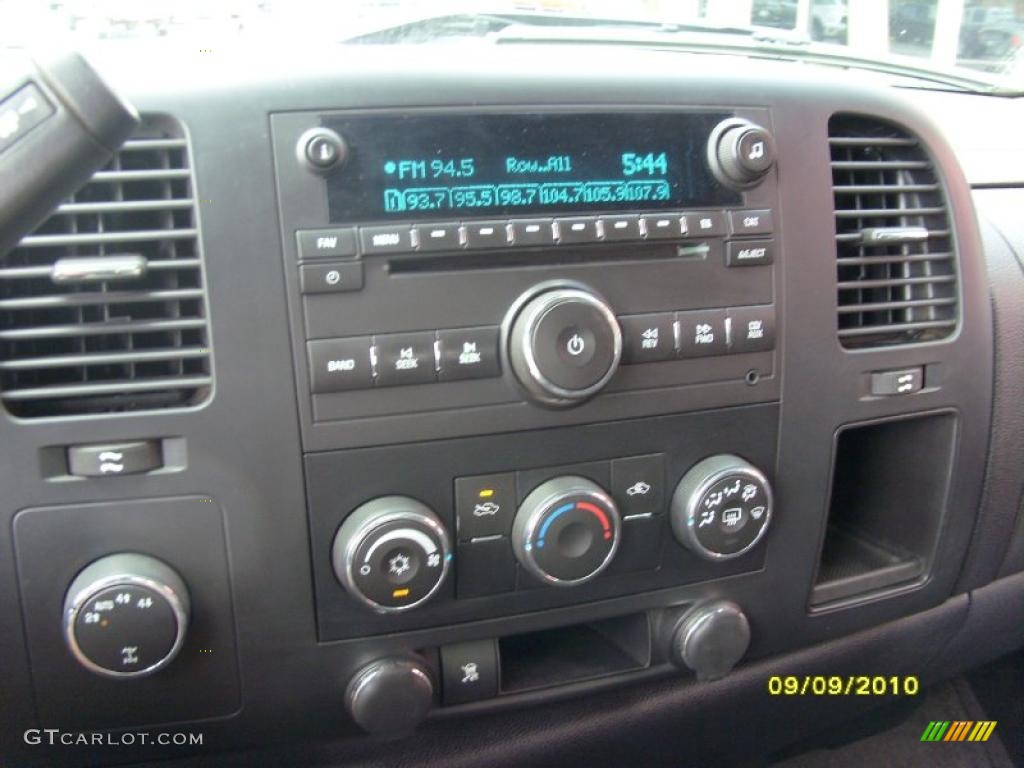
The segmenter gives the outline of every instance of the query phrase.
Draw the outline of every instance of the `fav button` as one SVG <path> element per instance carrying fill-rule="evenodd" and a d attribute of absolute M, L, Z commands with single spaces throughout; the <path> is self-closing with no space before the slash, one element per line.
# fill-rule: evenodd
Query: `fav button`
<path fill-rule="evenodd" d="M 415 332 L 377 336 L 375 342 L 377 361 L 377 385 L 390 386 L 428 383 L 436 380 L 433 332 Z"/>
<path fill-rule="evenodd" d="M 344 339 L 329 339 L 313 341 L 307 343 L 312 391 L 316 394 L 372 387 L 372 374 L 369 336 Z"/>
<path fill-rule="evenodd" d="M 351 228 L 335 228 L 337 229 L 301 230 L 296 233 L 299 255 L 300 259 L 306 259 L 324 257 L 341 257 L 354 256 L 356 252 L 356 245 L 355 230 Z"/>
<path fill-rule="evenodd" d="M 500 366 L 498 356 L 498 327 L 487 327 L 458 330 L 443 330 L 438 332 L 438 340 L 440 347 L 440 368 L 439 377 L 441 381 L 451 381 L 495 377 L 500 375 Z"/>

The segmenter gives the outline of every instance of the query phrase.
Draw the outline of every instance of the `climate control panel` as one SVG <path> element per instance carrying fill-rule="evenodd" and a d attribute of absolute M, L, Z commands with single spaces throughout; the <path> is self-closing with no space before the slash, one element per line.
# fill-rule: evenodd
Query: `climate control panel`
<path fill-rule="evenodd" d="M 748 431 L 735 429 L 735 414 L 717 413 L 661 417 L 637 423 L 631 438 L 617 446 L 603 440 L 612 425 L 448 442 L 441 446 L 426 444 L 308 456 L 316 561 L 326 550 L 328 575 L 318 578 L 318 604 L 323 638 L 356 637 L 536 610 L 709 580 L 758 568 L 775 511 L 769 477 L 773 460 L 774 406 L 760 406 L 743 413 Z M 501 444 L 506 456 L 520 456 L 524 464 L 479 473 Z M 663 450 L 624 454 L 632 445 Z M 364 484 L 338 484 L 345 477 L 365 478 Z M 592 458 L 603 447 L 611 456 Z M 389 462 L 377 463 L 386 450 Z"/>

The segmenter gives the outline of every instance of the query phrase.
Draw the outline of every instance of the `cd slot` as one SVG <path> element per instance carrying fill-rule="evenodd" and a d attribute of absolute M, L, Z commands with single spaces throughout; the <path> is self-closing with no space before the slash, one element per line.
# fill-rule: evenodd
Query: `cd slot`
<path fill-rule="evenodd" d="M 387 263 L 388 274 L 395 275 L 544 266 L 626 262 L 677 259 L 700 261 L 707 259 L 712 250 L 712 241 L 703 240 L 676 244 L 654 243 L 636 243 L 625 247 L 621 244 L 597 245 L 575 248 L 561 246 L 557 248 L 519 249 L 441 254 L 398 256 L 390 258 Z"/>

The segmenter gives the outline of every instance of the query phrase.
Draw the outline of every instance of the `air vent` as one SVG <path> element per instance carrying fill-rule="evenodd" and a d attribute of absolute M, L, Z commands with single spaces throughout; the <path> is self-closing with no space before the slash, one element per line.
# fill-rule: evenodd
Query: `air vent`
<path fill-rule="evenodd" d="M 884 121 L 852 115 L 835 115 L 828 124 L 835 210 L 838 290 L 838 335 L 844 348 L 876 347 L 938 340 L 953 334 L 958 318 L 957 263 L 946 202 L 938 173 L 918 140 L 899 127 Z"/>
<path fill-rule="evenodd" d="M 10 414 L 26 418 L 75 414 L 91 414 L 185 407 L 206 399 L 212 387 L 211 360 L 195 200 L 187 144 L 181 125 L 164 118 L 149 118 L 108 164 L 34 232 L 0 261 L 0 397 Z"/>

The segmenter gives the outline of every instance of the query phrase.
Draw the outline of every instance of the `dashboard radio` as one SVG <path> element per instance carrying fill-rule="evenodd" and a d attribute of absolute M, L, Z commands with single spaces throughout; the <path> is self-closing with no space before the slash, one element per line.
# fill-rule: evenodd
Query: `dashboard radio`
<path fill-rule="evenodd" d="M 277 114 L 272 120 L 305 438 L 310 449 L 335 448 L 587 421 L 608 416 L 665 413 L 667 396 L 674 411 L 770 400 L 775 397 L 775 264 L 781 254 L 771 119 L 767 109 L 720 110 L 604 110 Z M 696 395 L 686 404 L 672 394 L 681 387 Z"/>

